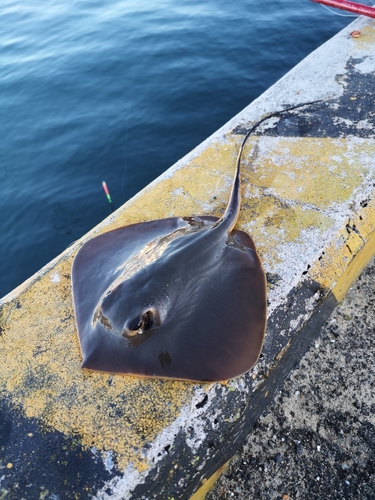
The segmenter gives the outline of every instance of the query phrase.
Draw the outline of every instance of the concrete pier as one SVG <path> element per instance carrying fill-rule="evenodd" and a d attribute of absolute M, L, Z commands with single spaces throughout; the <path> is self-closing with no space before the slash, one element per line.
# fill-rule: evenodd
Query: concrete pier
<path fill-rule="evenodd" d="M 243 442 L 262 412 L 271 404 L 276 391 L 300 359 L 347 290 L 375 252 L 375 21 L 360 18 L 308 57 L 247 108 L 29 280 L 1 300 L 0 319 L 1 364 L 0 451 L 0 492 L 3 498 L 86 499 L 198 499 L 204 496 L 221 470 Z M 71 265 L 78 248 L 93 235 L 127 224 L 178 215 L 221 215 L 227 203 L 234 171 L 237 152 L 246 131 L 266 114 L 307 102 L 311 104 L 265 122 L 247 143 L 242 170 L 242 211 L 237 227 L 252 235 L 265 266 L 268 284 L 268 328 L 260 361 L 248 374 L 226 383 L 202 384 L 138 378 L 82 371 L 71 294 Z M 356 29 L 358 37 L 350 35 Z"/>

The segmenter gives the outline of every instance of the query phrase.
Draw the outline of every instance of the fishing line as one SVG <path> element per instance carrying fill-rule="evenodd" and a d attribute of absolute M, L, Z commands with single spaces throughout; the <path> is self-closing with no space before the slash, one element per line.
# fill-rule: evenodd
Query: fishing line
<path fill-rule="evenodd" d="M 331 9 L 328 6 L 321 4 L 319 4 L 333 14 L 338 16 L 343 17 L 357 18 L 359 15 L 342 14 L 335 11 Z"/>

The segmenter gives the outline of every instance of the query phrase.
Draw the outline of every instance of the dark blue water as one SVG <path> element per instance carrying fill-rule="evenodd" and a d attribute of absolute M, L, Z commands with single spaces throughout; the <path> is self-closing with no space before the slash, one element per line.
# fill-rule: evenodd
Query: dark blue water
<path fill-rule="evenodd" d="M 0 97 L 1 101 L 0 162 L 1 245 L 0 250 L 0 297 L 14 288 L 108 215 L 111 211 L 100 182 L 105 179 L 111 191 L 114 206 L 118 207 L 246 106 L 305 56 L 345 26 L 351 19 L 334 15 L 307 0 L 296 1 L 218 0 L 136 0 L 2 0 L 0 8 Z"/>

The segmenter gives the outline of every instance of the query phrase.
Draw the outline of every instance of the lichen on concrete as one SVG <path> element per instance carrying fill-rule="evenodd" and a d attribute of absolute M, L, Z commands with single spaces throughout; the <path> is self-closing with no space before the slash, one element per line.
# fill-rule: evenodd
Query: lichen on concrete
<path fill-rule="evenodd" d="M 48 275 L 44 276 L 29 289 L 17 303 L 12 302 L 3 306 L 2 312 L 4 331 L 1 339 L 3 359 L 0 370 L 1 394 L 29 418 L 37 418 L 46 426 L 76 437 L 85 447 L 92 447 L 104 451 L 114 450 L 116 454 L 116 465 L 121 471 L 130 462 L 142 469 L 150 465 L 141 461 L 141 451 L 146 442 L 152 441 L 159 432 L 174 419 L 192 392 L 193 386 L 187 383 L 141 379 L 133 377 L 114 377 L 109 374 L 86 372 L 80 369 L 81 360 L 70 293 L 70 273 L 71 259 L 67 259 L 55 267 L 54 272 L 60 274 L 60 283 L 51 283 Z"/>

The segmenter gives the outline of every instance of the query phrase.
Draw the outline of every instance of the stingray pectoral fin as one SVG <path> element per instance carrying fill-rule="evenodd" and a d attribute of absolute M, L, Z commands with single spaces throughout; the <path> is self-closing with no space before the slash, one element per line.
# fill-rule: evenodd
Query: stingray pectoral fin
<path fill-rule="evenodd" d="M 206 378 L 216 381 L 233 378 L 245 373 L 253 367 L 257 361 L 261 352 L 264 340 L 266 321 L 266 284 L 263 269 L 258 256 L 251 250 L 245 253 L 232 247 L 226 254 L 232 254 L 226 260 L 223 273 L 223 279 L 217 281 L 208 291 L 210 299 L 205 301 L 205 312 L 197 322 L 206 334 L 200 336 L 196 344 L 198 354 L 195 359 L 200 359 L 200 365 L 205 367 L 205 371 L 200 371 L 199 378 Z M 199 374 L 193 373 L 192 378 Z M 199 371 L 193 364 L 193 369 Z"/>
<path fill-rule="evenodd" d="M 110 331 L 98 322 L 93 328 L 82 332 L 81 348 L 83 357 L 81 367 L 85 369 L 102 372 L 121 373 L 126 373 L 131 374 L 134 369 L 131 362 L 132 358 L 137 359 L 137 355 L 134 357 L 135 349 L 125 338 Z"/>
<path fill-rule="evenodd" d="M 146 341 L 135 346 L 125 338 L 112 334 L 101 325 L 97 325 L 91 335 L 92 341 L 90 347 L 86 349 L 82 349 L 83 359 L 81 366 L 84 369 L 102 372 L 106 372 L 147 377 L 172 378 L 177 378 L 186 379 L 186 377 L 174 377 L 162 368 L 170 364 L 168 351 L 162 351 L 157 342 L 153 345 Z"/>
<path fill-rule="evenodd" d="M 90 334 L 91 341 L 90 345 L 82 344 L 82 352 L 83 358 L 81 367 L 85 369 L 103 372 L 110 372 L 115 373 L 122 372 L 124 356 L 124 339 L 119 337 L 105 329 L 102 325 L 97 325 Z"/>

